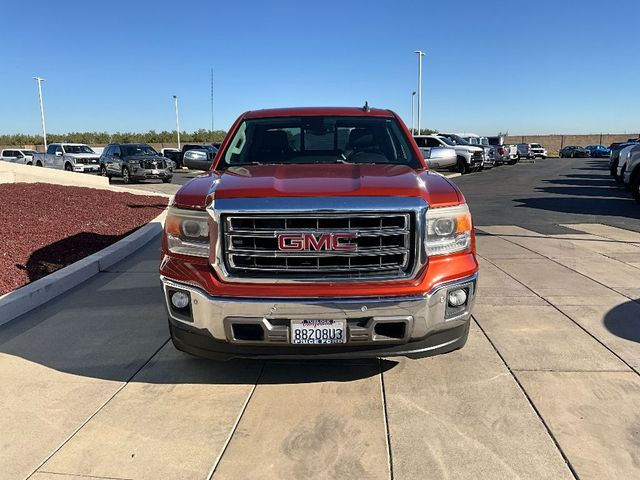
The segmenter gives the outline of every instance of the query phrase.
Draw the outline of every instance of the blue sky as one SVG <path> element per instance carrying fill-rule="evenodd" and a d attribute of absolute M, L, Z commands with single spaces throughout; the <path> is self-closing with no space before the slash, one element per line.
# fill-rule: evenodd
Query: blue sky
<path fill-rule="evenodd" d="M 423 126 L 444 131 L 471 131 L 479 134 L 564 133 L 635 132 L 640 131 L 640 62 L 636 61 L 640 39 L 636 25 L 640 7 L 639 0 L 614 0 L 604 3 L 590 0 L 432 1 L 272 1 L 246 0 L 242 2 L 198 1 L 30 1 L 0 0 L 2 27 L 0 35 L 0 133 L 40 133 L 39 111 L 34 74 L 44 77 L 45 112 L 48 132 L 173 130 L 176 126 L 171 95 L 180 96 L 181 130 L 210 129 L 210 67 L 215 69 L 215 129 L 226 129 L 242 111 L 268 107 L 318 105 L 369 105 L 393 109 L 411 124 L 411 93 L 417 86 L 417 58 L 413 50 L 424 49 Z"/>

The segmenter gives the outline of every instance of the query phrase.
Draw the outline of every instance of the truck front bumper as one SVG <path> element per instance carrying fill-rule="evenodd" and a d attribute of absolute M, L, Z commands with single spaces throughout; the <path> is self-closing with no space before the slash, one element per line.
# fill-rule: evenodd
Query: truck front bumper
<path fill-rule="evenodd" d="M 210 296 L 196 287 L 161 276 L 172 339 L 176 348 L 195 355 L 223 360 L 236 357 L 247 358 L 359 358 L 396 356 L 423 357 L 454 350 L 463 346 L 466 341 L 476 288 L 477 274 L 435 287 L 425 295 L 405 297 L 282 299 L 245 299 Z M 295 345 L 291 343 L 290 320 L 318 320 L 322 319 L 345 320 L 347 343 L 328 345 Z M 454 308 L 449 303 L 449 293 L 462 289 L 466 294 L 466 303 Z M 188 306 L 180 309 L 174 307 L 170 299 L 175 292 L 185 293 L 189 299 Z"/>
<path fill-rule="evenodd" d="M 100 164 L 75 164 L 73 167 L 73 171 L 78 172 L 98 172 L 100 168 Z"/>

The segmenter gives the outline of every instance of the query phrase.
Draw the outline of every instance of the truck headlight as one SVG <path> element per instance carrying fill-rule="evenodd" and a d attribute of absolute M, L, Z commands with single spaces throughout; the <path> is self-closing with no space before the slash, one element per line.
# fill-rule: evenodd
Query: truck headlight
<path fill-rule="evenodd" d="M 430 256 L 450 254 L 466 250 L 471 246 L 472 223 L 471 216 L 467 205 L 463 204 L 457 206 L 428 209 L 426 215 L 426 239 L 425 243 L 427 255 Z"/>
<path fill-rule="evenodd" d="M 165 222 L 165 232 L 169 251 L 178 254 L 208 258 L 210 249 L 209 234 L 209 217 L 207 213 L 203 211 L 179 209 L 171 206 L 167 215 Z"/>

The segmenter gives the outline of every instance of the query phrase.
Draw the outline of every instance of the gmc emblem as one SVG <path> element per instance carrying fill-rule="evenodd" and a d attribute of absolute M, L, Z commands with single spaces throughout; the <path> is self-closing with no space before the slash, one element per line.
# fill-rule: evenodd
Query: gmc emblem
<path fill-rule="evenodd" d="M 282 234 L 278 235 L 278 248 L 282 251 L 309 251 L 314 250 L 318 251 L 322 250 L 329 251 L 357 251 L 357 244 L 348 242 L 358 236 L 353 233 L 322 233 L 317 236 L 313 233 L 301 233 L 299 234 Z"/>

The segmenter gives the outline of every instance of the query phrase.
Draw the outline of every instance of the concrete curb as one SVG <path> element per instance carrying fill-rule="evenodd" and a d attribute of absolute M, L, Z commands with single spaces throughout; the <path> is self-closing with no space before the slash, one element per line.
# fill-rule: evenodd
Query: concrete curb
<path fill-rule="evenodd" d="M 444 174 L 442 175 L 448 178 L 454 178 L 462 176 L 462 174 L 460 173 L 447 173 L 449 174 Z"/>
<path fill-rule="evenodd" d="M 5 324 L 21 315 L 30 311 L 80 284 L 95 275 L 127 257 L 156 237 L 162 230 L 167 211 L 166 210 L 150 222 L 131 234 L 106 248 L 57 271 L 41 279 L 19 288 L 0 297 L 0 325 Z"/>

